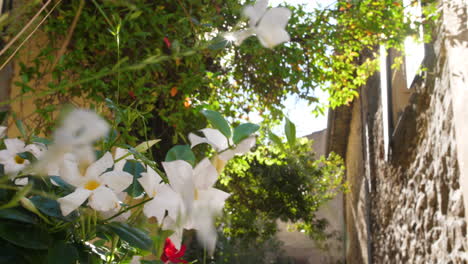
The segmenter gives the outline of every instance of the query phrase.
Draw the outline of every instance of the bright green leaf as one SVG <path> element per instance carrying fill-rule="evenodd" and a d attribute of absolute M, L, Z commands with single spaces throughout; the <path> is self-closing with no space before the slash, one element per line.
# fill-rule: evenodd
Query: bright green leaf
<path fill-rule="evenodd" d="M 232 137 L 231 136 L 231 129 L 229 124 L 221 114 L 215 111 L 209 110 L 203 110 L 202 113 L 208 120 L 213 127 L 217 129 L 224 135 L 228 138 Z"/>
<path fill-rule="evenodd" d="M 260 127 L 260 126 L 255 124 L 249 123 L 243 123 L 245 124 L 241 124 L 234 129 L 233 138 L 234 145 L 235 144 L 237 144 L 242 140 L 248 137 L 252 134 L 256 132 Z"/>
<path fill-rule="evenodd" d="M 288 118 L 285 118 L 285 131 L 286 137 L 288 142 L 291 147 L 295 145 L 296 137 L 296 129 L 295 124 L 291 122 Z"/>

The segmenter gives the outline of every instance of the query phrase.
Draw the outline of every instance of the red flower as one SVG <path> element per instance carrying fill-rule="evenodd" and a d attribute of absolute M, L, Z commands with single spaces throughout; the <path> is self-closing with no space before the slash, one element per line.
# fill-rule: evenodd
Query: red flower
<path fill-rule="evenodd" d="M 169 238 L 166 238 L 163 253 L 160 258 L 164 263 L 169 263 L 167 262 L 174 263 L 189 263 L 186 261 L 181 259 L 184 255 L 186 250 L 186 246 L 182 245 L 180 250 L 178 250 Z"/>
<path fill-rule="evenodd" d="M 168 49 L 169 48 L 171 47 L 171 43 L 170 40 L 166 37 L 164 37 L 163 40 L 165 43 Z"/>

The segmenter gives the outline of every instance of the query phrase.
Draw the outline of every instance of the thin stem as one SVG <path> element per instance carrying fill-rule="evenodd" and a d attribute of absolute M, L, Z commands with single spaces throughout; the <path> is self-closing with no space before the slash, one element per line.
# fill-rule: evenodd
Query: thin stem
<path fill-rule="evenodd" d="M 53 7 L 46 15 L 37 25 L 33 30 L 23 41 L 0 67 L 0 70 L 2 70 L 10 61 L 22 47 L 37 30 L 47 19 L 50 15 L 61 2 L 63 0 L 59 0 Z"/>
<path fill-rule="evenodd" d="M 15 36 L 0 52 L 0 56 L 4 54 L 13 44 L 31 25 L 34 21 L 42 12 L 52 1 L 50 0 L 48 0 L 41 8 L 22 29 L 19 33 L 15 35 Z"/>
<path fill-rule="evenodd" d="M 107 222 L 117 217 L 130 210 L 134 208 L 142 205 L 154 199 L 152 198 L 150 198 L 132 206 L 128 207 L 120 212 L 111 217 L 104 220 L 103 221 L 103 222 Z"/>

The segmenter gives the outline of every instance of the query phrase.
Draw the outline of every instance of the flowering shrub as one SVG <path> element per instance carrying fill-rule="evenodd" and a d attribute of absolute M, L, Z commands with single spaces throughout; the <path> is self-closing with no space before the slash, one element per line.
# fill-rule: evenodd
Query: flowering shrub
<path fill-rule="evenodd" d="M 136 264 L 140 256 L 150 255 L 161 256 L 162 262 L 187 263 L 181 259 L 186 248 L 182 244 L 183 229 L 195 229 L 201 242 L 209 252 L 213 252 L 216 241 L 214 218 L 219 215 L 229 194 L 213 187 L 225 163 L 234 156 L 246 153 L 255 145 L 254 133 L 259 127 L 248 122 L 233 129 L 219 113 L 209 110 L 203 111 L 214 128 L 201 129 L 204 138 L 193 133 L 189 137 L 193 147 L 205 143 L 212 145 L 215 153 L 211 158 L 203 158 L 199 163 L 188 145 L 179 145 L 170 150 L 162 164 L 164 171 L 160 171 L 156 163 L 143 155 L 157 140 L 147 141 L 134 148 L 122 148 L 109 145 L 109 127 L 106 121 L 91 111 L 78 109 L 70 112 L 56 130 L 51 141 L 36 137 L 26 144 L 19 139 L 2 139 L 5 149 L 0 151 L 1 184 L 0 195 L 0 239 L 8 250 L 6 256 L 20 261 L 34 256 L 36 263 L 47 260 L 51 263 L 102 263 L 120 263 L 131 258 Z"/>
<path fill-rule="evenodd" d="M 164 263 L 188 263 L 182 259 L 186 248 L 182 244 L 183 229 L 195 229 L 200 242 L 211 255 L 214 251 L 217 237 L 213 219 L 221 213 L 229 194 L 214 187 L 220 173 L 228 161 L 236 155 L 246 154 L 255 144 L 257 138 L 253 135 L 260 127 L 251 123 L 243 123 L 232 129 L 228 122 L 217 112 L 209 110 L 202 111 L 212 126 L 188 135 L 191 145 L 177 145 L 169 150 L 160 170 L 158 164 L 144 155 L 158 140 L 146 141 L 135 147 L 116 144 L 118 136 L 105 120 L 90 110 L 75 109 L 68 113 L 54 133 L 51 141 L 41 138 L 25 139 L 28 144 L 18 139 L 2 139 L 5 147 L 0 153 L 0 219 L 0 238 L 6 259 L 23 263 L 129 263 L 153 263 L 151 256 L 159 256 Z M 278 23 L 271 19 L 276 15 L 266 10 L 267 1 L 261 1 L 262 8 L 248 6 L 245 13 L 252 19 L 261 12 L 268 14 L 269 20 L 262 18 L 259 25 L 249 29 L 249 35 L 256 33 L 262 40 L 262 44 L 270 49 L 290 38 L 284 29 L 290 13 Z M 211 145 L 214 153 L 211 158 L 197 159 L 191 148 L 201 144 Z M 171 59 L 167 56 L 155 56 L 145 60 L 139 67 Z M 108 100 L 117 117 L 123 111 Z M 173 45 L 168 38 L 163 39 L 168 49 Z M 181 55 L 186 56 L 194 55 L 192 50 Z M 175 95 L 177 89 L 170 92 Z"/>

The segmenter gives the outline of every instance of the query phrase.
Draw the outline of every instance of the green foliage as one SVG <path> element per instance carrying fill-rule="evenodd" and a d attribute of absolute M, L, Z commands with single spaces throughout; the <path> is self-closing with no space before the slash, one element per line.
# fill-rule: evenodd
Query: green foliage
<path fill-rule="evenodd" d="M 195 156 L 191 149 L 189 145 L 177 145 L 172 148 L 167 152 L 165 161 L 169 161 L 182 160 L 186 161 L 192 165 L 192 167 L 195 163 Z"/>
<path fill-rule="evenodd" d="M 326 237 L 324 230 L 327 223 L 315 217 L 314 212 L 323 204 L 345 189 L 342 178 L 344 169 L 341 158 L 332 153 L 329 157 L 315 158 L 311 147 L 311 140 L 301 139 L 294 145 L 285 145 L 284 149 L 276 146 L 261 146 L 255 151 L 244 156 L 235 158 L 226 168 L 220 182 L 232 194 L 225 206 L 227 224 L 223 226 L 223 230 L 228 237 L 238 237 L 246 240 L 267 239 L 274 235 L 277 229 L 276 224 L 277 219 L 299 223 L 298 227 L 303 230 L 313 238 L 318 240 Z"/>
<path fill-rule="evenodd" d="M 224 135 L 228 138 L 232 137 L 231 136 L 231 131 L 229 123 L 227 122 L 221 114 L 215 111 L 207 110 L 203 110 L 202 113 L 207 119 L 212 126 L 217 129 Z"/>
<path fill-rule="evenodd" d="M 219 234 L 217 245 L 214 255 L 210 257 L 206 255 L 201 246 L 197 243 L 191 243 L 188 248 L 186 254 L 186 258 L 196 261 L 199 263 L 216 264 L 220 263 L 225 264 L 259 264 L 263 263 L 286 264 L 296 263 L 293 260 L 285 256 L 285 251 L 281 248 L 282 244 L 277 239 L 273 238 L 261 242 L 255 241 L 248 241 L 237 238 L 228 238 L 222 234 Z"/>
<path fill-rule="evenodd" d="M 317 113 L 323 113 L 327 105 L 319 105 L 314 91 L 318 89 L 326 90 L 330 95 L 329 106 L 334 107 L 348 103 L 358 94 L 357 90 L 378 68 L 377 57 L 373 52 L 378 44 L 384 43 L 389 47 L 400 49 L 404 38 L 417 32 L 405 15 L 404 6 L 392 0 L 339 1 L 334 5 L 307 11 L 301 6 L 288 6 L 293 14 L 287 28 L 292 40 L 273 49 L 264 49 L 254 37 L 249 38 L 238 48 L 221 37 L 221 33 L 239 29 L 239 20 L 244 1 L 235 0 L 227 1 L 215 0 L 208 4 L 204 1 L 161 1 L 139 0 L 131 1 L 85 1 L 80 12 L 80 1 L 66 1 L 60 4 L 47 20 L 44 29 L 50 40 L 29 65 L 21 64 L 21 80 L 16 85 L 23 87 L 25 95 L 35 92 L 40 84 L 47 90 L 36 97 L 37 113 L 43 120 L 42 130 L 50 128 L 57 102 L 73 101 L 76 96 L 96 102 L 96 108 L 108 98 L 124 110 L 115 113 L 115 123 L 119 125 L 120 142 L 134 143 L 147 137 L 163 139 L 154 153 L 158 161 L 165 158 L 158 153 L 165 153 L 172 145 L 186 140 L 182 135 L 195 130 L 194 124 L 204 123 L 199 111 L 207 106 L 234 120 L 246 117 L 251 111 L 258 111 L 270 124 L 281 119 L 283 103 L 288 94 L 295 94 L 315 105 Z M 67 52 L 60 59 L 55 56 L 76 15 L 78 22 L 72 33 Z M 229 137 L 231 133 L 224 122 L 211 123 Z M 434 20 L 436 10 L 429 4 L 424 16 Z"/>
<path fill-rule="evenodd" d="M 244 123 L 242 124 L 241 124 L 234 129 L 233 139 L 233 143 L 236 144 L 237 144 L 257 131 L 260 127 L 258 125 L 250 123 Z"/>

